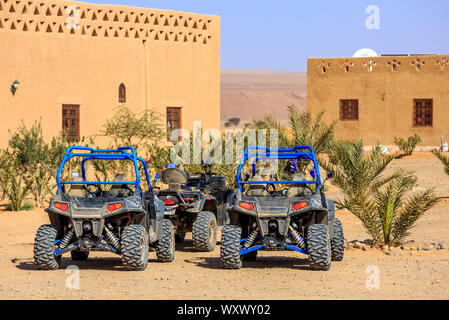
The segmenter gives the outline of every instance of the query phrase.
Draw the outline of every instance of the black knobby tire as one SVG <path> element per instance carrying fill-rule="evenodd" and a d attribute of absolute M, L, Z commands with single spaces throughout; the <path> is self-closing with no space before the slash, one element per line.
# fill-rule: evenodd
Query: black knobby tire
<path fill-rule="evenodd" d="M 214 213 L 207 211 L 202 211 L 197 215 L 195 220 L 193 224 L 192 231 L 193 244 L 195 248 L 199 251 L 204 251 L 209 252 L 213 251 L 216 245 L 217 241 L 217 221 Z"/>
<path fill-rule="evenodd" d="M 173 262 L 175 255 L 175 232 L 173 224 L 170 220 L 164 219 L 162 225 L 162 238 L 157 242 L 156 247 L 156 253 L 158 261 L 163 262 Z"/>
<path fill-rule="evenodd" d="M 342 224 L 339 219 L 335 218 L 334 223 L 334 236 L 331 240 L 331 247 L 332 261 L 342 261 L 344 257 L 345 244 L 343 228 Z"/>
<path fill-rule="evenodd" d="M 138 271 L 142 271 L 146 269 L 148 262 L 148 253 L 149 249 L 148 238 L 148 234 L 144 227 L 140 225 L 130 225 L 123 230 L 121 241 L 121 246 L 120 246 L 123 265 L 129 270 Z"/>
<path fill-rule="evenodd" d="M 323 224 L 316 224 L 308 227 L 307 232 L 307 247 L 310 265 L 312 269 L 317 270 L 326 271 L 330 269 L 331 263 L 331 249 L 329 231 L 327 226 Z"/>
<path fill-rule="evenodd" d="M 50 225 L 42 225 L 38 230 L 36 234 L 34 245 L 34 262 L 39 270 L 55 270 L 59 269 L 62 257 L 60 256 L 55 257 L 54 252 L 57 248 L 54 243 L 58 234 L 57 230 L 54 226 Z"/>
<path fill-rule="evenodd" d="M 223 268 L 228 269 L 238 269 L 242 268 L 242 259 L 240 253 L 240 242 L 241 238 L 242 230 L 239 226 L 232 225 L 228 225 L 224 227 L 222 233 L 220 255 L 220 261 Z"/>
<path fill-rule="evenodd" d="M 71 251 L 71 257 L 73 261 L 86 261 L 88 260 L 89 252 L 80 251 L 74 250 L 75 251 Z"/>

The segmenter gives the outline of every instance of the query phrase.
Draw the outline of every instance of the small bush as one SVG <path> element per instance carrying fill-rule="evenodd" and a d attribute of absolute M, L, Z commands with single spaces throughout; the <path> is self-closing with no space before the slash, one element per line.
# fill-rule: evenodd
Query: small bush
<path fill-rule="evenodd" d="M 34 209 L 34 204 L 32 202 L 28 201 L 26 201 L 21 208 L 21 211 L 30 211 Z"/>
<path fill-rule="evenodd" d="M 416 147 L 422 140 L 420 136 L 416 134 L 415 135 L 408 138 L 408 140 L 403 140 L 405 139 L 401 138 L 394 137 L 394 143 L 399 147 L 400 151 L 404 153 L 404 155 L 408 156 L 412 155 L 412 154 Z"/>
<path fill-rule="evenodd" d="M 31 202 L 27 201 L 21 206 L 20 210 L 13 210 L 13 207 L 11 203 L 8 203 L 6 206 L 6 211 L 30 211 L 34 209 L 34 204 Z"/>
<path fill-rule="evenodd" d="M 20 211 L 22 207 L 23 202 L 27 196 L 30 190 L 31 186 L 30 181 L 26 175 L 19 174 L 15 171 L 14 167 L 10 166 L 1 172 L 1 179 L 2 183 L 1 187 L 5 196 L 10 202 L 11 210 L 14 211 Z"/>

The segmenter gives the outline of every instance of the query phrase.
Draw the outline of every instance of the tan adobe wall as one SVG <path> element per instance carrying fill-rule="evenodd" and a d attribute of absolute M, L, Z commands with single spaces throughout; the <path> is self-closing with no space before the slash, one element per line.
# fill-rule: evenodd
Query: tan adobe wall
<path fill-rule="evenodd" d="M 340 120 L 340 99 L 359 99 L 359 121 L 338 121 L 337 132 L 337 137 L 351 140 L 363 138 L 365 144 L 372 145 L 380 142 L 386 145 L 393 145 L 394 136 L 406 138 L 416 133 L 420 135 L 423 139 L 421 146 L 439 146 L 441 133 L 449 140 L 449 55 L 434 55 L 430 56 L 410 56 L 358 58 L 312 58 L 308 60 L 308 78 L 307 107 L 310 112 L 326 111 L 325 120 Z M 413 128 L 413 99 L 433 99 L 433 128 Z"/>
<path fill-rule="evenodd" d="M 0 120 L 0 147 L 4 147 L 9 136 L 8 129 L 15 129 L 22 119 L 29 125 L 42 116 L 45 136 L 50 137 L 60 133 L 62 122 L 62 104 L 80 104 L 80 115 L 81 135 L 86 136 L 96 133 L 105 120 L 112 115 L 112 109 L 118 106 L 118 90 L 120 83 L 125 83 L 127 90 L 127 105 L 138 111 L 148 107 L 164 114 L 164 123 L 166 107 L 182 107 L 182 123 L 184 128 L 191 129 L 193 120 L 201 120 L 206 128 L 220 128 L 220 17 L 173 11 L 117 6 L 94 5 L 78 2 L 56 1 L 22 1 L 0 0 L 0 105 L 2 116 Z M 74 29 L 67 28 L 66 23 L 72 5 L 79 7 L 80 24 Z M 15 96 L 8 90 L 15 79 L 21 83 Z"/>

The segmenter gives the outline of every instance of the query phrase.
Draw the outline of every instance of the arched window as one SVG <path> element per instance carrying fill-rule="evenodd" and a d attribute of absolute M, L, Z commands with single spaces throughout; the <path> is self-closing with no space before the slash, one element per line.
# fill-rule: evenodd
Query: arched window
<path fill-rule="evenodd" d="M 126 88 L 124 84 L 122 82 L 119 87 L 119 103 L 126 103 Z"/>

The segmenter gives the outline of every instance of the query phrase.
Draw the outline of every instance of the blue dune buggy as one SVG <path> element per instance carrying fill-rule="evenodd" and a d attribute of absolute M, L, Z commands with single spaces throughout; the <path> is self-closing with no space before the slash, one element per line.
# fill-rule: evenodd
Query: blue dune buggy
<path fill-rule="evenodd" d="M 227 209 L 230 218 L 231 224 L 225 227 L 222 233 L 220 261 L 223 267 L 227 269 L 238 269 L 242 267 L 242 261 L 255 261 L 259 250 L 273 251 L 292 250 L 308 255 L 311 268 L 315 270 L 330 270 L 331 261 L 342 261 L 344 254 L 344 238 L 342 224 L 335 216 L 335 210 L 334 203 L 326 198 L 321 181 L 318 163 L 312 147 L 304 146 L 291 149 L 272 149 L 257 147 L 249 147 L 245 151 L 237 172 L 236 181 L 237 190 L 232 205 Z M 334 174 L 328 173 L 327 179 L 331 179 Z"/>
<path fill-rule="evenodd" d="M 147 167 L 145 161 L 137 156 L 133 147 L 124 147 L 116 149 L 98 150 L 86 147 L 71 147 L 65 153 L 57 174 L 58 193 L 51 199 L 50 205 L 47 209 L 51 224 L 40 227 L 36 235 L 34 247 L 34 261 L 39 269 L 54 270 L 59 268 L 62 255 L 70 252 L 73 261 L 86 261 L 90 251 L 107 251 L 121 256 L 124 266 L 130 270 L 143 270 L 147 268 L 149 247 L 154 247 L 159 261 L 168 262 L 174 260 L 174 228 L 170 220 L 164 219 L 165 204 L 153 194 Z M 125 174 L 117 174 L 113 181 L 88 181 L 87 176 L 92 176 L 91 167 L 95 173 L 98 178 L 97 172 L 106 161 L 129 165 L 133 179 L 128 180 Z M 143 192 L 140 179 L 139 164 L 144 173 L 149 191 Z M 70 181 L 67 181 L 67 170 L 71 170 L 73 161 L 81 170 L 81 174 L 72 172 Z M 86 163 L 91 165 L 86 169 Z"/>

